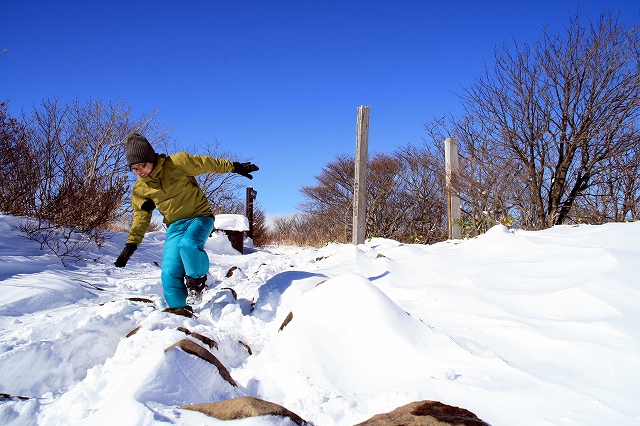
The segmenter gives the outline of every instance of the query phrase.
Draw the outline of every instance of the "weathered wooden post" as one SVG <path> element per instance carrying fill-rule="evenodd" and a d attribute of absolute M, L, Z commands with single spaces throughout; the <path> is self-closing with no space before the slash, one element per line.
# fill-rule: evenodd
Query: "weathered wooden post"
<path fill-rule="evenodd" d="M 366 200 L 368 145 L 369 117 L 370 106 L 359 106 L 357 112 L 356 141 L 355 172 L 354 177 L 353 221 L 352 232 L 352 243 L 356 245 L 364 243 L 366 230 Z"/>
<path fill-rule="evenodd" d="M 253 239 L 254 219 L 254 209 L 253 202 L 257 196 L 257 192 L 251 187 L 246 187 L 246 216 L 248 220 L 249 224 L 249 231 L 247 231 L 247 237 Z"/>
<path fill-rule="evenodd" d="M 449 239 L 461 239 L 461 227 L 459 221 L 461 216 L 460 211 L 459 182 L 459 172 L 458 143 L 457 138 L 453 137 L 449 137 L 445 139 L 445 154 L 446 176 L 447 202 L 448 230 L 448 235 Z"/>

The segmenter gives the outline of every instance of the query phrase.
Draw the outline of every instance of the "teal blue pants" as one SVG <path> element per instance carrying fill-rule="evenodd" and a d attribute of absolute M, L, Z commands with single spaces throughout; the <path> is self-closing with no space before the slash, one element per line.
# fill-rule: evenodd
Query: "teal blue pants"
<path fill-rule="evenodd" d="M 209 270 L 209 259 L 203 247 L 213 229 L 215 218 L 206 216 L 184 219 L 173 223 L 167 228 L 162 260 L 162 272 L 161 277 L 165 300 L 170 308 L 180 308 L 186 306 L 187 290 L 184 280 L 185 275 L 195 278 L 203 277 Z"/>

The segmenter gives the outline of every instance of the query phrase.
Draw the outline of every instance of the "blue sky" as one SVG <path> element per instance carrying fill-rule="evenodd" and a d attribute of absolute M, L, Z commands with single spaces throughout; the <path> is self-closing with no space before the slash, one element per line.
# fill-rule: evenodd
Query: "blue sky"
<path fill-rule="evenodd" d="M 418 145 L 426 135 L 423 124 L 433 118 L 461 110 L 456 94 L 491 62 L 496 44 L 533 41 L 544 27 L 559 33 L 577 10 L 595 19 L 604 8 L 621 13 L 621 18 L 633 24 L 640 22 L 640 2 L 635 0 L 583 1 L 572 0 L 506 1 L 279 1 L 216 0 L 151 1 L 63 1 L 3 0 L 0 6 L 0 49 L 10 48 L 0 59 L 0 101 L 10 99 L 11 112 L 16 115 L 45 99 L 123 101 L 132 106 L 136 115 L 158 108 L 160 120 L 173 129 L 172 136 L 180 146 L 204 145 L 218 141 L 221 149 L 258 164 L 261 169 L 250 184 L 258 191 L 257 201 L 268 215 L 290 214 L 303 199 L 299 191 L 304 185 L 313 185 L 323 166 L 340 154 L 354 152 L 357 106 L 371 106 L 369 152 L 388 152 L 410 143 Z"/>

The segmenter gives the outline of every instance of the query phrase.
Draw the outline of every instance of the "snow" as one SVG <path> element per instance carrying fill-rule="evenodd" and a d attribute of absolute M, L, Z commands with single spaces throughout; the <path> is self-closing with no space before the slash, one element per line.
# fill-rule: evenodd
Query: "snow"
<path fill-rule="evenodd" d="M 322 248 L 281 247 L 253 248 L 247 239 L 244 256 L 234 250 L 223 233 L 214 233 L 205 246 L 211 261 L 209 285 L 193 319 L 164 313 L 159 263 L 165 233 L 149 233 L 124 270 L 112 266 L 127 237 L 122 232 L 90 255 L 92 261 L 65 268 L 53 254 L 39 250 L 39 244 L 21 237 L 17 227 L 22 219 L 0 214 L 0 392 L 14 396 L 0 400 L 0 425 L 120 424 L 125 425 L 280 425 L 288 423 L 272 416 L 224 422 L 180 406 L 250 395 L 280 404 L 317 425 L 352 425 L 416 400 L 434 400 L 468 409 L 491 425 L 640 425 L 640 274 L 640 223 L 617 223 L 595 226 L 559 226 L 538 232 L 510 231 L 499 225 L 477 239 L 450 241 L 429 246 L 402 244 L 386 239 L 372 239 L 361 245 L 330 244 Z M 239 386 L 234 387 L 221 378 L 216 367 L 179 349 L 164 350 L 187 336 L 178 326 L 211 338 L 219 345 L 210 350 L 226 367 Z M 279 331 L 290 312 L 294 318 Z"/>
<path fill-rule="evenodd" d="M 243 215 L 235 214 L 216 214 L 214 220 L 215 228 L 219 230 L 242 231 L 250 231 L 250 225 L 247 217 Z"/>

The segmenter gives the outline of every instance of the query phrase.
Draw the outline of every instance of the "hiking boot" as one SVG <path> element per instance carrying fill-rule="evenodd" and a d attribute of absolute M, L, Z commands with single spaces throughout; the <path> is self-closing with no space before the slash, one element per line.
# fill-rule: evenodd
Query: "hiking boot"
<path fill-rule="evenodd" d="M 202 292 L 206 286 L 206 284 L 207 276 L 205 275 L 199 278 L 193 278 L 189 276 L 185 276 L 185 283 L 187 287 L 188 290 L 193 290 L 198 292 Z"/>
<path fill-rule="evenodd" d="M 189 276 L 185 276 L 185 282 L 188 292 L 187 301 L 192 304 L 196 304 L 200 303 L 202 295 L 202 291 L 206 288 L 206 284 L 207 276 L 205 276 L 198 278 L 193 278 Z"/>

